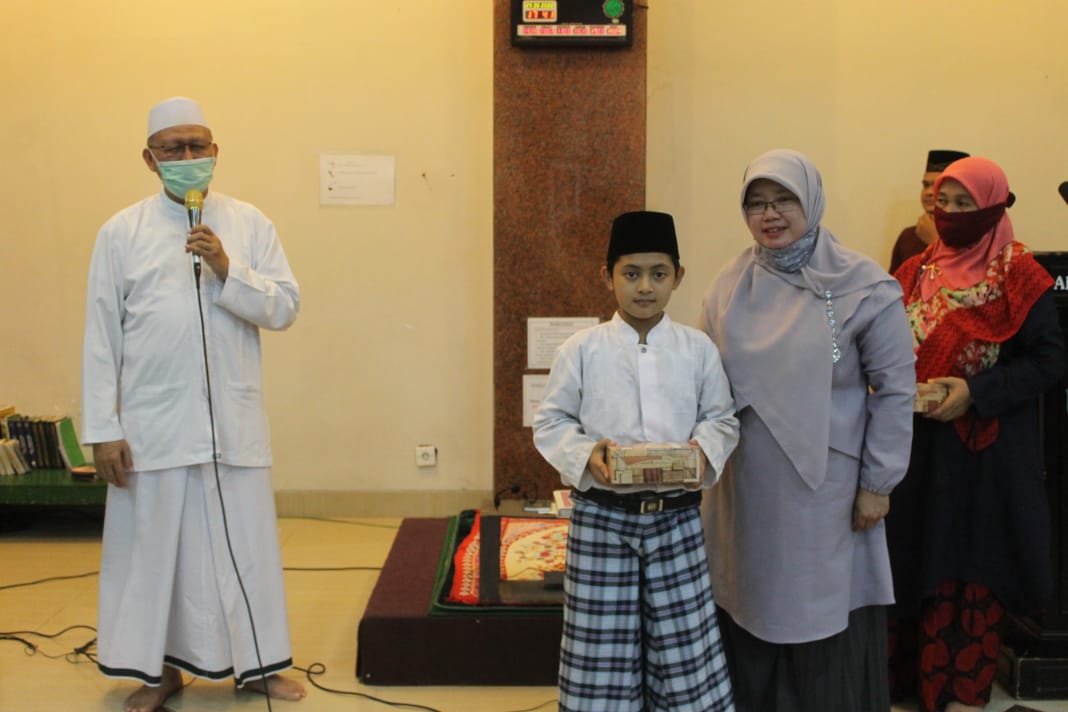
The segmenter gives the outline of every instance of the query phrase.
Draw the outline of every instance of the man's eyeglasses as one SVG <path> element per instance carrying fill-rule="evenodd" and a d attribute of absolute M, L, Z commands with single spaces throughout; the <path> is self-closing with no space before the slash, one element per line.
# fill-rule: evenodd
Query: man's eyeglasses
<path fill-rule="evenodd" d="M 782 198 L 772 201 L 762 201 L 762 200 L 746 202 L 744 206 L 745 212 L 749 215 L 763 215 L 769 206 L 775 213 L 782 214 L 793 212 L 800 208 L 800 204 L 797 198 Z"/>
<path fill-rule="evenodd" d="M 176 160 L 181 159 L 185 156 L 187 149 L 193 158 L 201 158 L 207 156 L 210 152 L 212 142 L 198 142 L 179 143 L 160 145 L 148 145 L 149 148 L 166 159 L 171 160 Z"/>

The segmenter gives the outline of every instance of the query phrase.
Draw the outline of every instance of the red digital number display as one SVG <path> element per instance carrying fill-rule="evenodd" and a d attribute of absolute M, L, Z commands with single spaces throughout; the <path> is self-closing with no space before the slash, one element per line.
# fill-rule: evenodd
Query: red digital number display
<path fill-rule="evenodd" d="M 529 9 L 524 11 L 524 20 L 528 22 L 557 22 L 557 14 L 556 10 L 531 10 Z"/>

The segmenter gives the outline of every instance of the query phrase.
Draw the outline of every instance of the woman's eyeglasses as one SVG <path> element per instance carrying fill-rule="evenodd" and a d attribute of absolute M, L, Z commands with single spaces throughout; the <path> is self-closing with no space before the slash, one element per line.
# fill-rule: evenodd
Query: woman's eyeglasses
<path fill-rule="evenodd" d="M 744 206 L 745 212 L 749 215 L 763 215 L 769 206 L 774 213 L 783 214 L 793 212 L 800 208 L 800 204 L 797 199 L 792 197 L 768 201 L 759 200 L 746 202 Z"/>

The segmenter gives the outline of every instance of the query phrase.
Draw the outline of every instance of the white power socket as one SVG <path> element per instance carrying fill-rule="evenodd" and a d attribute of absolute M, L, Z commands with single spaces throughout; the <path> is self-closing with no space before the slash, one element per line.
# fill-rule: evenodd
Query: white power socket
<path fill-rule="evenodd" d="M 417 445 L 415 448 L 415 462 L 418 467 L 432 467 L 437 465 L 437 448 L 433 445 Z"/>

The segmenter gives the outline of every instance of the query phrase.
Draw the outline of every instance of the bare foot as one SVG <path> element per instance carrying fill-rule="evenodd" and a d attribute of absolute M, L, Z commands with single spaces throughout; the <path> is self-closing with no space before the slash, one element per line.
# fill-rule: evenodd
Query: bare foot
<path fill-rule="evenodd" d="M 278 674 L 266 676 L 266 683 L 267 693 L 271 698 L 292 701 L 300 701 L 306 697 L 306 690 L 299 681 L 286 678 Z M 254 679 L 244 683 L 243 689 L 264 693 L 264 679 Z"/>
<path fill-rule="evenodd" d="M 126 699 L 124 705 L 124 712 L 154 712 L 162 707 L 166 699 L 183 687 L 182 677 L 178 670 L 168 666 L 164 666 L 162 674 L 161 684 L 157 686 L 144 685 Z"/>

